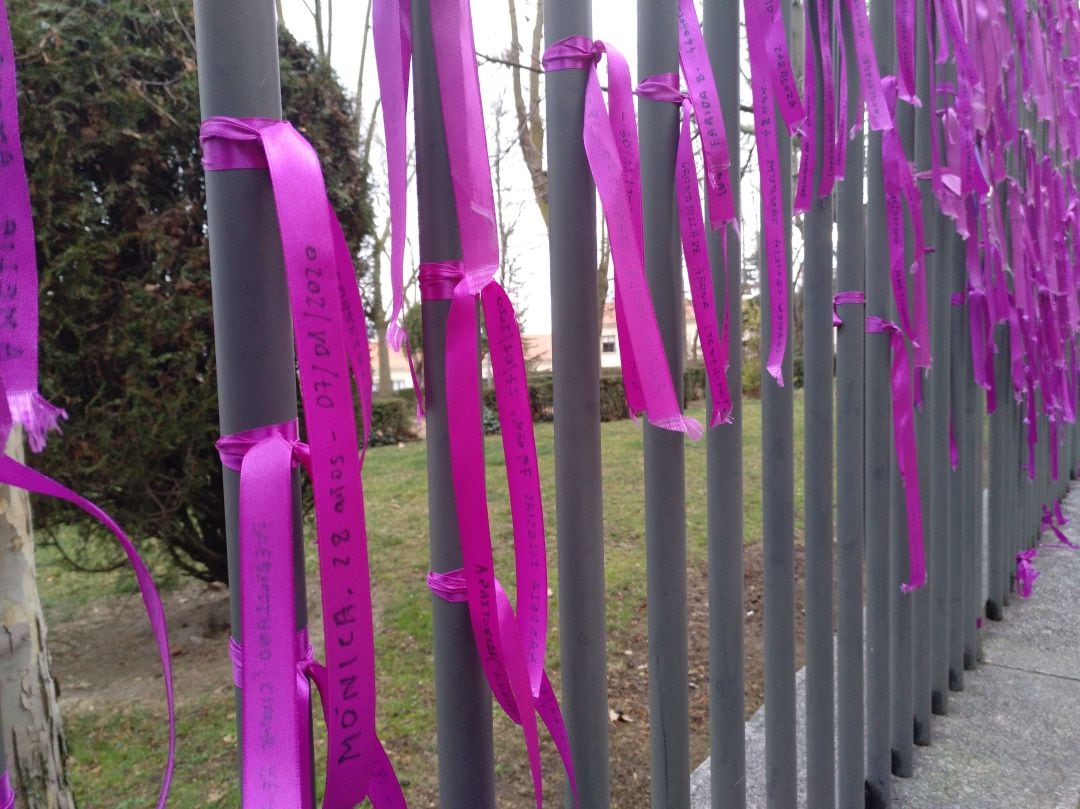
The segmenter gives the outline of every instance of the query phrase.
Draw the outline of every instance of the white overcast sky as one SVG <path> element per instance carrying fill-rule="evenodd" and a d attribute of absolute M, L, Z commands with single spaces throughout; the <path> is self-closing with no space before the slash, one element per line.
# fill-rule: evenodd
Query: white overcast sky
<path fill-rule="evenodd" d="M 519 302 L 525 309 L 525 332 L 531 334 L 550 333 L 550 297 L 548 291 L 548 272 L 547 235 L 532 196 L 530 179 L 517 147 L 509 151 L 504 193 L 511 202 L 506 207 L 521 214 L 509 250 L 517 259 L 526 283 Z M 367 6 L 366 0 L 335 0 L 334 5 L 332 63 L 344 87 L 352 93 L 356 87 Z M 635 5 L 624 0 L 593 0 L 593 37 L 612 43 L 625 55 L 635 76 L 636 24 Z M 473 0 L 472 7 L 476 48 L 480 53 L 499 56 L 509 47 L 510 33 L 507 0 Z M 508 67 L 482 63 L 479 68 L 489 143 L 495 137 L 491 110 L 500 95 L 504 96 L 507 113 L 512 116 L 511 73 Z M 284 23 L 295 36 L 314 45 L 315 35 L 314 22 L 303 0 L 283 0 Z M 373 178 L 376 215 L 381 223 L 386 211 L 384 158 L 373 156 Z M 361 101 L 366 116 L 378 94 L 374 57 L 369 46 L 365 68 L 364 97 Z M 536 0 L 516 0 L 519 22 L 519 35 L 527 49 Z M 406 254 L 407 265 L 415 255 L 416 221 L 415 200 L 411 195 L 409 215 L 410 246 Z M 513 130 L 507 121 L 503 137 L 508 140 Z M 744 189 L 744 210 L 753 210 L 748 204 Z M 381 121 L 377 129 L 381 148 Z"/>

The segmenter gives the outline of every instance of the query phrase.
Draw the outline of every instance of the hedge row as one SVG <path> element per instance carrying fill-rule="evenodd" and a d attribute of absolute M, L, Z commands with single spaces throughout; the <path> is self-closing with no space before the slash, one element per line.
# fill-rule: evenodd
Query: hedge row
<path fill-rule="evenodd" d="M 375 400 L 373 408 L 373 431 L 372 445 L 394 444 L 417 439 L 413 417 L 415 397 L 411 389 L 396 391 L 393 397 Z M 621 376 L 617 369 L 603 371 L 600 378 L 600 417 L 603 422 L 616 421 L 629 418 Z M 554 408 L 552 374 L 538 373 L 529 377 L 528 391 L 533 422 L 549 422 L 553 420 Z M 692 365 L 684 369 L 684 405 L 705 399 L 708 385 L 704 365 Z M 495 390 L 487 387 L 483 392 L 485 434 L 499 433 Z M 801 387 L 801 358 L 796 358 L 795 387 Z M 744 378 L 744 395 L 753 396 L 760 391 L 760 380 L 757 387 L 746 391 Z M 755 367 L 751 376 L 758 379 L 759 375 Z"/>

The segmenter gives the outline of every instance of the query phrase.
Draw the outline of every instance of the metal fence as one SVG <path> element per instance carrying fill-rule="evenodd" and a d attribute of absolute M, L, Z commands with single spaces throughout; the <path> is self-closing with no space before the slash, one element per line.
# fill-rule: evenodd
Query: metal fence
<path fill-rule="evenodd" d="M 913 746 L 933 744 L 935 719 L 979 662 L 980 628 L 1031 587 L 1029 551 L 1045 527 L 1065 542 L 1058 505 L 1079 463 L 1077 333 L 1080 331 L 1080 220 L 1074 162 L 1080 153 L 1080 10 L 1072 0 L 804 0 L 805 85 L 796 92 L 785 35 L 793 29 L 792 5 L 779 0 L 704 0 L 703 39 L 716 83 L 684 102 L 678 90 L 680 65 L 688 85 L 704 85 L 693 2 L 637 2 L 639 94 L 636 119 L 607 122 L 608 133 L 640 140 L 640 164 L 622 165 L 619 182 L 640 172 L 640 230 L 635 239 L 671 380 L 682 380 L 683 262 L 695 222 L 684 222 L 676 168 L 685 145 L 679 119 L 694 109 L 709 180 L 708 202 L 731 205 L 732 219 L 709 211 L 714 331 L 728 341 L 708 411 L 721 390 L 732 399 L 703 439 L 707 442 L 711 806 L 738 809 L 747 805 L 744 727 L 742 240 L 748 223 L 760 222 L 766 804 L 771 809 L 798 805 L 792 302 L 793 207 L 800 207 L 804 368 L 806 806 L 888 807 L 893 776 L 914 777 Z M 611 47 L 592 42 L 590 0 L 547 0 L 545 42 L 564 61 L 546 72 L 561 703 L 576 784 L 567 790 L 566 805 L 607 809 L 610 799 L 596 271 L 595 62 L 606 54 L 609 107 L 616 102 Z M 206 176 L 222 428 L 226 435 L 291 424 L 297 416 L 289 290 L 281 255 L 282 191 L 251 156 Z M 695 428 L 680 417 L 643 424 L 652 807 L 689 807 L 690 769 L 684 435 Z M 558 742 L 563 737 L 542 660 L 504 671 L 478 652 L 477 595 L 473 584 L 446 584 L 432 601 L 440 804 L 455 809 L 495 807 L 492 695 L 535 736 L 538 712 Z M 468 110 L 445 108 L 448 66 L 468 90 L 476 78 L 467 0 L 378 0 L 380 16 L 410 41 L 421 261 L 429 269 L 470 258 L 454 139 L 475 136 Z M 421 276 L 432 571 L 444 575 L 463 566 L 460 412 L 448 389 L 471 393 L 471 361 L 448 337 L 448 324 L 462 316 L 460 294 L 433 291 L 446 277 Z M 274 5 L 266 0 L 195 1 L 203 117 L 234 116 L 250 122 L 240 141 L 262 131 L 253 119 L 280 120 Z M 762 210 L 739 217 L 739 188 L 707 167 L 724 138 L 728 173 L 748 157 L 739 153 L 740 74 L 749 65 Z M 371 722 L 364 749 L 386 755 L 375 737 L 373 676 L 365 709 L 353 676 L 323 684 L 336 724 L 330 734 Z M 233 596 L 239 596 L 237 471 L 225 470 Z M 395 806 L 385 761 L 365 761 L 378 809 Z M 295 630 L 306 629 L 303 565 L 295 565 Z M 297 764 L 300 802 L 313 800 L 311 762 Z M 342 766 L 368 726 L 339 739 Z M 288 650 L 316 680 L 308 650 Z M 332 806 L 353 805 L 337 778 Z M 272 736 L 242 739 L 246 758 Z M 353 602 L 333 618 L 340 626 L 354 623 Z M 299 523 L 299 471 L 293 472 L 294 520 Z M 274 772 L 244 771 L 265 790 Z M 321 343 L 296 344 L 321 359 Z M 233 598 L 238 649 L 242 613 Z M 724 118 L 707 121 L 710 98 Z M 336 557 L 366 567 L 366 555 Z"/>
<path fill-rule="evenodd" d="M 1018 555 L 1054 524 L 1054 509 L 1078 460 L 1075 170 L 1077 7 L 1061 2 L 805 0 L 807 121 L 792 129 L 809 176 L 802 223 L 805 389 L 806 806 L 889 807 L 891 776 L 913 776 L 913 746 L 933 743 L 934 719 L 978 662 L 979 626 L 1001 619 L 1017 584 Z M 791 299 L 793 141 L 785 114 L 779 25 L 791 31 L 791 4 L 704 0 L 703 31 L 722 109 L 730 164 L 738 170 L 741 71 L 749 62 L 761 168 L 775 177 L 775 198 L 763 187 L 764 210 L 744 218 L 744 229 L 709 229 L 718 321 L 725 311 L 736 336 L 729 341 L 730 422 L 710 427 L 707 441 L 711 806 L 745 807 L 741 238 L 746 237 L 745 222 L 762 222 L 761 276 L 767 806 L 786 809 L 797 804 L 793 354 Z M 582 809 L 610 806 L 603 512 L 597 351 L 596 208 L 586 136 L 589 73 L 584 68 L 546 72 L 562 704 Z M 690 805 L 684 437 L 680 432 L 644 424 L 652 807 Z M 231 331 L 232 267 L 255 265 L 230 251 L 272 241 L 267 218 L 242 202 L 269 194 L 265 179 L 253 171 L 208 178 L 224 431 L 294 419 L 291 353 L 286 343 L 252 350 L 269 337 Z M 440 804 L 470 809 L 495 806 L 491 700 L 466 605 L 433 599 Z M 648 96 L 638 100 L 645 273 L 673 379 L 682 379 L 683 263 L 680 261 L 674 165 L 679 147 L 679 106 Z M 462 256 L 432 32 L 446 3 L 413 0 L 410 10 L 421 262 L 453 262 Z M 204 114 L 280 116 L 277 95 L 251 66 L 273 52 L 273 9 L 268 2 L 197 3 Z M 462 567 L 447 399 L 446 326 L 452 303 L 428 295 L 423 304 L 432 569 L 440 572 Z M 637 3 L 639 79 L 679 73 L 686 23 L 679 1 Z M 589 0 L 547 0 L 545 40 L 548 47 L 583 36 L 593 57 Z M 282 395 L 243 402 L 253 356 L 266 356 Z M 268 249 L 264 303 L 288 321 L 279 267 Z M 777 385 L 765 365 L 782 355 L 773 369 L 788 383 Z M 743 10 L 751 54 L 746 58 L 740 24 Z"/>

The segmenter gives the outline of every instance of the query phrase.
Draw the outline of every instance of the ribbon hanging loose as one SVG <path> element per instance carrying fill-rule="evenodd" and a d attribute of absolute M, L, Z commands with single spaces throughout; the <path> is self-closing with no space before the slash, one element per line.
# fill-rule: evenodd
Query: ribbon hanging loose
<path fill-rule="evenodd" d="M 12 419 L 23 427 L 31 450 L 38 453 L 44 449 L 47 432 L 58 428 L 59 421 L 67 417 L 66 412 L 46 401 L 38 391 L 38 280 L 35 242 L 28 183 L 21 144 L 17 105 L 18 101 L 14 53 L 5 1 L 0 3 L 0 132 L 3 136 L 0 140 L 0 373 L 7 391 L 7 403 Z"/>
<path fill-rule="evenodd" d="M 45 446 L 47 435 L 67 413 L 47 402 L 38 392 L 38 286 L 35 238 L 26 171 L 19 132 L 15 60 L 6 3 L 0 0 L 0 296 L 3 302 L 0 306 L 0 454 L 16 424 L 23 426 L 31 451 L 40 452 Z M 160 809 L 166 805 L 175 764 L 176 730 L 172 673 L 167 626 L 163 607 L 149 570 L 120 526 L 103 509 L 65 486 L 6 455 L 0 455 L 0 482 L 32 493 L 64 500 L 82 509 L 112 533 L 122 547 L 135 574 L 161 662 L 168 715 L 168 754 L 156 805 Z M 11 809 L 15 797 L 6 772 L 0 776 L 0 809 Z"/>
<path fill-rule="evenodd" d="M 584 143 L 586 154 L 604 211 L 615 269 L 615 305 L 625 392 L 631 414 L 644 413 L 653 426 L 685 433 L 696 441 L 704 433 L 699 422 L 683 415 L 668 365 L 644 270 L 642 209 L 639 152 L 629 68 L 624 58 L 611 46 L 582 37 L 570 37 L 553 44 L 544 55 L 545 70 L 588 69 L 585 100 Z M 608 61 L 608 106 L 605 102 L 595 63 L 605 54 Z"/>
<path fill-rule="evenodd" d="M 123 549 L 134 572 L 155 641 L 163 673 L 168 717 L 168 749 L 167 760 L 156 806 L 161 809 L 166 806 L 175 764 L 176 736 L 175 709 L 172 672 L 167 626 L 163 606 L 149 570 L 139 555 L 131 541 L 117 523 L 97 505 L 45 475 L 22 464 L 7 455 L 0 455 L 0 483 L 23 489 L 29 492 L 66 501 L 80 508 L 112 533 Z M 8 408 L 3 384 L 0 378 L 0 447 L 5 446 L 13 426 L 13 420 Z"/>
<path fill-rule="evenodd" d="M 712 268 L 708 252 L 690 124 L 693 107 L 688 96 L 679 91 L 677 74 L 661 74 L 642 81 L 634 91 L 639 97 L 679 104 L 683 113 L 677 149 L 675 172 L 676 196 L 681 240 L 689 281 L 700 345 L 711 395 L 710 427 L 731 421 L 732 401 L 727 378 L 729 359 L 729 318 L 727 306 L 719 313 L 714 298 Z M 726 248 L 723 287 L 727 289 Z"/>
<path fill-rule="evenodd" d="M 362 457 L 350 380 L 355 379 L 361 398 L 365 436 L 370 428 L 370 369 L 355 273 L 340 229 L 327 198 L 318 158 L 308 142 L 286 121 L 216 117 L 204 120 L 201 132 L 205 170 L 264 169 L 269 171 L 282 243 L 310 456 L 322 591 L 326 668 L 314 664 L 309 672 L 319 686 L 329 736 L 324 806 L 328 809 L 351 809 L 368 796 L 375 806 L 394 809 L 405 805 L 397 781 L 376 736 L 373 624 L 361 471 Z M 280 492 L 291 469 L 294 446 L 281 428 L 271 428 L 244 451 L 252 456 L 249 514 L 255 509 L 247 541 L 255 543 L 254 554 L 266 545 L 258 535 L 274 522 L 281 538 L 292 525 L 291 506 L 284 526 L 285 508 L 260 518 L 255 501 L 266 498 L 260 487 L 271 486 Z M 298 656 L 288 648 L 294 635 L 292 614 L 279 607 L 273 617 L 287 624 L 269 629 L 291 639 L 273 651 L 274 677 L 283 678 L 278 687 L 292 691 Z M 301 750 L 304 762 L 296 758 L 296 736 L 285 735 L 270 761 L 287 760 L 295 772 L 280 782 L 290 788 L 302 789 L 307 750 Z M 243 798 L 252 805 L 307 806 L 305 794 L 293 805 L 271 785 L 244 772 L 244 785 L 258 791 Z M 291 577 L 280 573 L 274 598 L 288 599 L 293 587 Z M 270 762 L 249 760 L 245 763 L 264 771 Z M 245 646 L 259 640 L 258 632 L 252 637 L 244 636 Z M 295 721 L 287 711 L 281 722 Z"/>
<path fill-rule="evenodd" d="M 555 743 L 576 796 L 576 786 L 568 736 L 544 666 L 547 629 L 546 545 L 538 467 L 521 340 L 512 304 L 500 284 L 491 280 L 479 295 L 490 351 L 511 508 L 517 583 L 517 611 L 496 578 L 487 503 L 480 382 L 475 367 L 479 349 L 476 297 L 466 287 L 464 270 L 460 263 L 428 263 L 420 267 L 421 290 L 425 300 L 451 300 L 446 339 L 446 390 L 452 473 L 464 569 L 458 571 L 429 573 L 428 582 L 433 592 L 446 600 L 467 602 L 481 664 L 496 700 L 510 719 L 521 727 L 529 759 L 537 808 L 542 807 L 542 771 L 537 714 L 544 723 Z"/>
<path fill-rule="evenodd" d="M 909 573 L 907 581 L 901 585 L 901 592 L 908 593 L 924 586 L 927 578 L 922 513 L 914 416 L 914 401 L 911 369 L 903 333 L 895 323 L 875 316 L 866 316 L 866 329 L 868 333 L 889 334 L 891 349 L 891 389 L 895 453 L 904 491 L 908 533 L 909 559 Z"/>
<path fill-rule="evenodd" d="M 780 175 L 776 109 L 791 132 L 806 119 L 791 71 L 782 16 L 776 1 L 745 0 L 744 5 L 753 94 L 754 123 L 757 145 L 763 212 L 764 251 L 767 262 L 767 280 L 769 292 L 770 343 L 765 368 L 780 386 L 784 384 L 782 371 L 790 327 L 788 254 L 782 187 L 789 180 Z"/>

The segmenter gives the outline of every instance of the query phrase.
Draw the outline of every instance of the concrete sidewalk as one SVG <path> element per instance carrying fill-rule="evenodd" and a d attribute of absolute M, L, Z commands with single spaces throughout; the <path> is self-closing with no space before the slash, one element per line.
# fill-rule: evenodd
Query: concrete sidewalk
<path fill-rule="evenodd" d="M 1054 535 L 1046 533 L 1035 566 L 1041 573 L 1030 600 L 1012 599 L 1003 621 L 983 624 L 983 658 L 977 670 L 965 673 L 965 691 L 950 695 L 948 716 L 934 718 L 932 747 L 916 748 L 914 778 L 893 780 L 893 809 L 1080 809 L 1080 552 L 1060 548 Z M 764 706 L 747 723 L 747 808 L 764 809 Z M 797 678 L 798 695 L 800 807 L 805 807 L 804 713 L 804 678 L 801 670 Z M 1062 530 L 1080 545 L 1080 488 L 1073 488 L 1062 507 L 1070 522 Z M 693 774 L 693 809 L 709 809 L 709 777 L 707 760 Z"/>

